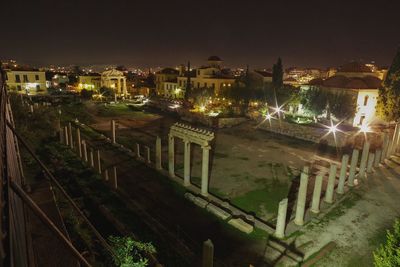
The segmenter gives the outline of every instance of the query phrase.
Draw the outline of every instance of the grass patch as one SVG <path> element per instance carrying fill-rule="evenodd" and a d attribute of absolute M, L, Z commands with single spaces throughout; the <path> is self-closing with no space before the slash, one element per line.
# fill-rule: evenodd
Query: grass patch
<path fill-rule="evenodd" d="M 261 205 L 270 213 L 277 213 L 278 205 L 281 200 L 287 196 L 289 188 L 287 183 L 279 182 L 274 182 L 263 188 L 255 190 L 248 192 L 243 195 L 236 197 L 231 200 L 231 203 L 246 211 L 253 212 L 259 216 L 263 216 L 262 212 Z"/>

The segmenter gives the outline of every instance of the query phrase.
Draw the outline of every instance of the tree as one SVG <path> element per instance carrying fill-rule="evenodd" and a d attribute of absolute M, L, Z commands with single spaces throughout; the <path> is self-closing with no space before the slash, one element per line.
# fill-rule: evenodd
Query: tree
<path fill-rule="evenodd" d="M 93 92 L 93 91 L 85 89 L 82 89 L 80 93 L 81 97 L 85 99 L 89 99 L 92 98 Z"/>
<path fill-rule="evenodd" d="M 185 92 L 184 99 L 187 104 L 189 101 L 189 99 L 192 93 L 191 86 L 191 80 L 190 65 L 190 61 L 188 61 L 187 70 L 187 74 L 186 72 L 187 78 Z"/>
<path fill-rule="evenodd" d="M 397 220 L 394 224 L 393 231 L 387 230 L 386 237 L 386 243 L 382 245 L 373 253 L 374 259 L 374 265 L 377 267 L 400 267 L 400 220 Z"/>
<path fill-rule="evenodd" d="M 321 115 L 326 108 L 327 100 L 327 95 L 324 91 L 317 87 L 310 87 L 309 89 L 303 92 L 302 93 L 301 99 L 301 103 L 307 111 L 311 113 L 314 117 Z"/>
<path fill-rule="evenodd" d="M 110 236 L 109 239 L 111 245 L 114 250 L 115 254 L 113 258 L 114 262 L 116 266 L 125 267 L 144 267 L 148 265 L 148 259 L 141 254 L 148 253 L 155 253 L 156 251 L 154 247 L 151 243 L 144 243 L 136 241 L 131 237 L 127 236 L 128 237 L 122 237 Z"/>
<path fill-rule="evenodd" d="M 101 94 L 105 97 L 113 97 L 115 93 L 116 92 L 112 89 L 107 87 L 101 87 L 99 90 L 100 94 Z"/>
<path fill-rule="evenodd" d="M 328 94 L 329 106 L 330 111 L 335 117 L 336 118 L 340 120 L 345 120 L 355 115 L 356 107 L 356 102 L 355 97 L 352 96 L 348 94 L 342 92 L 340 93 L 332 93 Z"/>
<path fill-rule="evenodd" d="M 400 119 L 400 48 L 399 46 L 396 56 L 395 56 L 387 74 L 386 78 L 383 84 L 379 90 L 379 94 L 377 106 L 377 112 L 380 116 L 388 121 L 396 121 Z"/>
<path fill-rule="evenodd" d="M 73 74 L 77 75 L 81 75 L 83 73 L 80 67 L 81 66 L 76 65 L 74 66 L 73 66 L 72 70 Z"/>
<path fill-rule="evenodd" d="M 283 70 L 282 61 L 280 57 L 279 57 L 276 64 L 273 65 L 272 80 L 273 85 L 275 89 L 280 89 L 283 85 Z"/>

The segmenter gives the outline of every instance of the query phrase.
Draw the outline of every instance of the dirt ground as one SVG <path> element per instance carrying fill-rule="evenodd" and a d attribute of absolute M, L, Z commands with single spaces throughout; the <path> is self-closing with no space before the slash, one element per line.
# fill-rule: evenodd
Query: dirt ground
<path fill-rule="evenodd" d="M 310 244 L 305 257 L 309 257 L 331 241 L 336 242 L 336 249 L 319 261 L 316 266 L 373 266 L 373 256 L 372 252 L 385 240 L 385 232 L 392 227 L 394 220 L 400 216 L 400 207 L 399 209 L 400 197 L 399 193 L 400 187 L 400 165 L 394 162 L 394 160 L 400 162 L 400 158 L 396 156 L 390 160 L 386 160 L 387 163 L 366 178 L 355 192 L 359 195 L 359 199 L 346 208 L 346 203 L 340 207 L 342 211 L 328 221 L 324 221 L 316 224 L 312 223 L 307 226 L 304 230 L 305 234 L 298 237 L 296 241 L 297 246 L 308 243 Z"/>
<path fill-rule="evenodd" d="M 266 220 L 274 219 L 279 201 L 287 196 L 293 179 L 298 175 L 300 169 L 308 162 L 313 160 L 317 145 L 277 135 L 256 129 L 256 123 L 247 122 L 237 126 L 226 129 L 215 130 L 215 139 L 212 144 L 211 154 L 209 191 L 247 211 L 255 213 L 260 217 Z M 114 108 L 110 106 L 106 108 L 107 112 L 99 112 L 99 107 L 92 105 L 88 108 L 95 121 L 91 126 L 96 129 L 110 136 L 110 119 L 117 119 L 117 142 L 133 148 L 136 142 L 147 145 L 154 151 L 155 139 L 157 135 L 162 138 L 163 150 L 163 166 L 167 169 L 167 136 L 171 125 L 179 120 L 173 117 L 151 112 L 133 111 L 122 107 Z M 199 146 L 192 144 L 191 149 L 191 183 L 200 185 L 202 152 Z M 183 144 L 182 140 L 175 140 L 175 147 L 176 154 L 175 161 L 175 171 L 178 176 L 183 177 Z"/>

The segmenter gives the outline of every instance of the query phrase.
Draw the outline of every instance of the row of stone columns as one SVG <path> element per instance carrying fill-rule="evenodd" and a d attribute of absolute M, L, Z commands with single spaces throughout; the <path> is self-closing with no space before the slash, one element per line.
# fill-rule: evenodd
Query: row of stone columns
<path fill-rule="evenodd" d="M 202 164 L 201 187 L 201 194 L 204 196 L 208 196 L 209 171 L 209 152 L 211 147 L 207 145 L 201 146 L 202 150 Z M 184 144 L 184 186 L 190 186 L 190 166 L 191 146 L 191 142 L 187 139 L 183 140 Z M 175 141 L 173 135 L 169 134 L 168 137 L 168 169 L 170 177 L 175 177 Z M 156 162 L 156 168 L 161 167 L 161 140 L 157 139 L 156 144 L 156 160 L 159 160 L 159 163 Z"/>
<path fill-rule="evenodd" d="M 383 144 L 382 148 L 375 150 L 375 153 L 370 152 L 370 142 L 366 140 L 364 143 L 360 161 L 359 170 L 357 178 L 361 179 L 365 178 L 366 173 L 372 173 L 374 167 L 377 168 L 380 162 L 384 162 L 384 159 L 396 151 L 400 138 L 400 128 L 397 124 L 391 142 L 387 134 L 384 135 Z M 308 174 L 309 170 L 307 166 L 305 166 L 301 174 L 300 183 L 296 207 L 296 213 L 294 223 L 298 225 L 304 225 L 304 218 L 307 194 L 308 180 Z M 320 202 L 324 174 L 317 174 L 315 180 L 311 207 L 310 211 L 314 213 L 319 213 L 320 209 Z M 275 235 L 280 238 L 284 237 L 285 226 L 286 222 L 287 203 L 287 199 L 283 199 L 279 204 L 276 231 Z M 324 201 L 327 203 L 333 203 L 334 199 L 334 189 L 336 180 L 337 164 L 331 164 L 329 172 L 328 181 Z M 346 180 L 347 171 L 349 160 L 350 160 L 349 155 L 345 154 L 342 157 L 338 185 L 336 191 L 339 194 L 344 194 L 344 188 Z M 356 175 L 360 151 L 357 149 L 353 149 L 347 183 L 349 187 L 353 187 Z"/>
<path fill-rule="evenodd" d="M 100 174 L 104 173 L 104 179 L 109 182 L 109 171 L 110 170 L 106 169 L 102 172 L 101 163 L 101 156 L 99 150 L 94 151 L 94 148 L 88 148 L 86 140 L 81 140 L 80 128 L 76 128 L 76 149 L 78 154 L 80 158 L 92 168 Z M 64 138 L 59 138 L 63 143 L 68 146 L 74 151 L 74 140 L 72 132 L 73 132 L 71 123 L 67 123 L 69 125 L 64 127 Z M 118 188 L 117 170 L 116 166 L 112 166 L 112 185 L 114 189 Z M 147 152 L 147 157 L 150 161 L 150 150 L 148 147 Z M 61 130 L 60 135 L 61 137 Z"/>

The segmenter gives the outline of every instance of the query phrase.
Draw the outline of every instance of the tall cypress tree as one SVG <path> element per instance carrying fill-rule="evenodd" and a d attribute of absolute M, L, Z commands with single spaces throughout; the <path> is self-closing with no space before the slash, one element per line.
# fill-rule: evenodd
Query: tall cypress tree
<path fill-rule="evenodd" d="M 186 84 L 185 93 L 184 98 L 186 102 L 188 102 L 191 94 L 191 79 L 190 74 L 191 76 L 190 71 L 190 61 L 188 61 L 186 76 L 187 79 Z"/>
<path fill-rule="evenodd" d="M 282 87 L 283 85 L 283 70 L 282 61 L 280 57 L 279 57 L 276 64 L 273 65 L 272 82 L 274 86 L 274 88 L 278 89 Z"/>
<path fill-rule="evenodd" d="M 386 78 L 383 84 L 379 90 L 379 94 L 378 101 L 376 109 L 378 114 L 383 118 L 388 121 L 399 121 L 400 117 L 400 47 L 399 47 L 391 65 L 386 76 Z"/>

